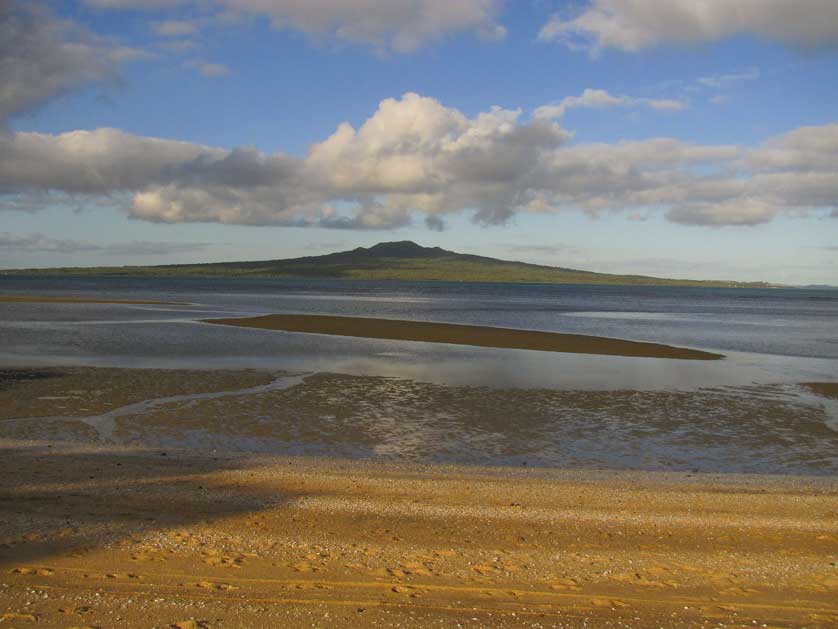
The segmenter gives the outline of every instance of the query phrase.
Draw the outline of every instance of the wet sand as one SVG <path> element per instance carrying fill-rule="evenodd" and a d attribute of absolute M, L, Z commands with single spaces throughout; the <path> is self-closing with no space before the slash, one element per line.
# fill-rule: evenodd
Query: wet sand
<path fill-rule="evenodd" d="M 118 304 L 141 305 L 189 305 L 184 302 L 173 302 L 149 300 L 132 300 L 104 299 L 85 297 L 56 297 L 29 295 L 0 295 L 0 303 L 66 303 L 89 304 Z"/>
<path fill-rule="evenodd" d="M 5 627 L 332 627 L 336 626 L 549 627 L 627 626 L 632 627 L 835 627 L 838 617 L 838 479 L 811 477 L 555 470 L 524 467 L 490 468 L 279 456 L 165 449 L 144 443 L 96 444 L 94 431 L 38 437 L 38 416 L 61 414 L 75 418 L 152 398 L 265 386 L 273 376 L 260 371 L 179 371 L 74 368 L 0 371 L 0 407 L 5 418 L 29 414 L 31 427 L 25 435 L 0 437 L 0 620 Z M 206 408 L 186 401 L 177 412 L 207 427 L 240 410 L 254 416 L 245 396 L 209 399 L 217 408 L 213 422 L 202 422 Z M 151 425 L 156 433 L 176 418 L 155 414 Z M 125 434 L 139 419 L 124 417 Z"/>
<path fill-rule="evenodd" d="M 782 385 L 671 391 L 618 390 L 600 391 L 447 386 L 401 378 L 325 373 L 296 373 L 253 370 L 168 370 L 77 367 L 27 370 L 0 370 L 0 438 L 227 452 L 367 458 L 397 462 L 610 469 L 838 476 L 838 425 L 832 410 L 798 386 Z"/>
<path fill-rule="evenodd" d="M 208 323 L 274 330 L 378 339 L 415 341 L 497 348 L 635 357 L 645 357 L 690 360 L 721 360 L 724 355 L 660 344 L 582 335 L 452 324 L 370 318 L 311 315 L 277 315 L 242 318 L 227 318 L 204 320 Z"/>

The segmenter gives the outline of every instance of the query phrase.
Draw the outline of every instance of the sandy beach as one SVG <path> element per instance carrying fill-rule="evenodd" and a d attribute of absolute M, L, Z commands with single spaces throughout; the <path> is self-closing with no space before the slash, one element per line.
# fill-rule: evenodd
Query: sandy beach
<path fill-rule="evenodd" d="M 719 354 L 659 344 L 593 336 L 479 326 L 372 318 L 314 315 L 284 315 L 276 314 L 256 317 L 215 319 L 206 320 L 207 323 L 274 330 L 378 339 L 417 341 L 497 348 L 635 357 L 693 360 L 717 360 L 725 357 Z"/>
<path fill-rule="evenodd" d="M 473 469 L 415 467 L 330 460 L 234 458 L 141 451 L 3 444 L 0 541 L 0 617 L 10 626 L 250 627 L 364 625 L 371 626 L 692 627 L 706 621 L 713 626 L 831 627 L 838 621 L 836 558 L 838 551 L 838 489 L 834 482 L 800 479 Z"/>
<path fill-rule="evenodd" d="M 538 627 L 628 626 L 633 627 L 829 627 L 838 622 L 838 485 L 833 477 L 573 470 L 511 466 L 495 468 L 236 453 L 153 446 L 149 436 L 177 428 L 182 406 L 196 403 L 192 396 L 239 388 L 258 396 L 273 376 L 265 372 L 50 368 L 0 372 L 0 479 L 0 615 L 4 626 L 95 627 L 130 626 L 163 627 L 503 626 Z M 102 425 L 82 419 L 151 398 L 165 398 L 174 415 L 135 406 L 135 414 L 116 417 L 111 444 L 102 440 Z M 232 418 L 243 397 L 205 397 Z M 139 421 L 148 421 L 147 432 L 136 432 Z"/>

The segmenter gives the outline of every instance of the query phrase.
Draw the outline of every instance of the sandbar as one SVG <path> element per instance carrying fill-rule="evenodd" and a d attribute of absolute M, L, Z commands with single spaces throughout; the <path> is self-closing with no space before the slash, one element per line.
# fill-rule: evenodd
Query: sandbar
<path fill-rule="evenodd" d="M 717 360 L 725 357 L 719 354 L 661 344 L 593 336 L 480 326 L 372 318 L 313 315 L 274 314 L 256 317 L 209 319 L 205 323 L 285 331 L 377 339 L 429 342 L 494 348 L 618 356 L 692 360 Z"/>
<path fill-rule="evenodd" d="M 830 382 L 820 382 L 818 383 L 804 383 L 803 386 L 804 386 L 813 392 L 824 397 L 838 399 L 838 383 Z"/>

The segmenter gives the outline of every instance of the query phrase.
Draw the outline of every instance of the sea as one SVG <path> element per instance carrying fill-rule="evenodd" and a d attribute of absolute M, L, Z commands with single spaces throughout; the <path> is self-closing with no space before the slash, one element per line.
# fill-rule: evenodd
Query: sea
<path fill-rule="evenodd" d="M 838 382 L 838 290 L 517 284 L 452 282 L 360 281 L 223 278 L 65 277 L 0 276 L 0 294 L 165 301 L 178 305 L 0 303 L 0 367 L 75 365 L 144 368 L 259 368 L 291 373 L 324 373 L 339 376 L 386 378 L 435 391 L 447 387 L 515 400 L 521 416 L 491 428 L 506 445 L 522 442 L 493 454 L 476 447 L 474 422 L 480 422 L 479 412 L 446 419 L 460 425 L 438 449 L 424 440 L 422 453 L 411 452 L 407 436 L 404 447 L 389 448 L 390 455 L 430 461 L 496 465 L 518 464 L 525 459 L 535 465 L 601 466 L 623 469 L 686 469 L 791 474 L 838 475 L 838 401 L 812 393 L 802 382 Z M 697 361 L 586 355 L 315 335 L 212 325 L 203 320 L 219 317 L 244 317 L 272 313 L 320 314 L 392 318 L 583 334 L 661 343 L 722 353 L 723 361 Z M 607 440 L 601 425 L 621 426 L 637 437 L 635 450 L 651 447 L 670 453 L 644 463 L 622 452 L 609 457 L 618 429 Z M 392 402 L 391 415 L 415 416 L 410 394 Z M 771 449 L 736 436 L 781 431 L 780 445 L 771 433 Z M 609 404 L 605 400 L 640 399 L 647 395 L 650 404 Z M 538 431 L 520 429 L 537 413 Z M 539 411 L 527 410 L 526 399 L 541 399 Z M 574 394 L 587 396 L 585 406 L 574 406 Z M 655 418 L 643 432 L 644 413 Z M 713 453 L 706 452 L 708 440 L 715 444 Z M 544 395 L 552 400 L 544 412 Z M 598 431 L 584 430 L 597 423 Z"/>

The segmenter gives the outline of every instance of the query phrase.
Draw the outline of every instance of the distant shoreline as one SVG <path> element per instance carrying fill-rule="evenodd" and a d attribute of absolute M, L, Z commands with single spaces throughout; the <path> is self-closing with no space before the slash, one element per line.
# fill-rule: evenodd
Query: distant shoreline
<path fill-rule="evenodd" d="M 204 319 L 204 323 L 272 330 L 364 338 L 442 343 L 483 347 L 569 353 L 690 360 L 720 360 L 724 355 L 661 344 L 593 336 L 455 324 L 370 318 L 311 315 L 276 315 L 241 318 Z"/>
<path fill-rule="evenodd" d="M 117 304 L 140 305 L 189 305 L 184 302 L 173 302 L 150 300 L 135 300 L 103 299 L 84 297 L 57 297 L 29 295 L 0 295 L 0 303 L 67 303 L 90 304 Z"/>
<path fill-rule="evenodd" d="M 701 280 L 667 278 L 630 274 L 605 273 L 493 258 L 444 250 L 438 247 L 424 247 L 410 241 L 380 243 L 371 247 L 316 256 L 286 259 L 138 266 L 86 267 L 62 267 L 42 269 L 8 269 L 0 271 L 3 275 L 86 276 L 90 275 L 160 277 L 230 277 L 292 279 L 374 280 L 571 284 L 665 286 L 744 287 L 770 288 L 778 285 L 766 282 L 745 282 L 719 279 Z"/>
<path fill-rule="evenodd" d="M 658 282 L 642 282 L 554 280 L 506 279 L 480 279 L 468 278 L 458 279 L 427 277 L 348 276 L 310 275 L 187 273 L 118 272 L 108 268 L 83 268 L 79 270 L 47 269 L 0 270 L 0 281 L 4 278 L 22 278 L 55 279 L 61 278 L 92 279 L 183 280 L 241 280 L 264 281 L 268 280 L 305 282 L 310 281 L 339 282 L 353 283 L 360 282 L 399 282 L 445 284 L 482 284 L 505 285 L 619 287 L 633 288 L 692 288 L 774 290 L 838 290 L 838 286 L 802 286 L 747 282 L 704 280 L 672 280 L 662 279 Z"/>

